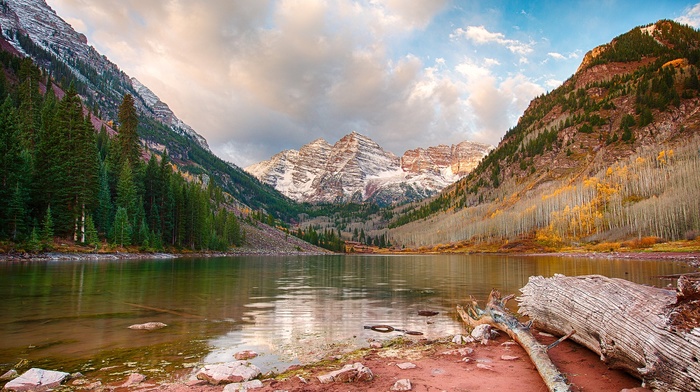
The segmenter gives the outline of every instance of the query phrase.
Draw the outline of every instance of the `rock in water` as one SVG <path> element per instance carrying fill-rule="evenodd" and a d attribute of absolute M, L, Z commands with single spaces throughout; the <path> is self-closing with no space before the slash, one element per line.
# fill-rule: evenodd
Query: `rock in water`
<path fill-rule="evenodd" d="M 246 360 L 254 358 L 258 356 L 258 355 L 259 354 L 254 351 L 248 350 L 243 350 L 245 351 L 238 352 L 234 354 L 234 358 L 237 360 Z"/>
<path fill-rule="evenodd" d="M 16 370 L 12 369 L 11 369 L 5 373 L 1 376 L 0 377 L 0 381 L 4 381 L 11 380 L 19 376 L 19 375 Z"/>
<path fill-rule="evenodd" d="M 18 392 L 25 391 L 45 391 L 59 386 L 65 379 L 69 377 L 69 373 L 47 370 L 36 368 L 31 368 L 17 378 L 7 383 L 4 388 L 5 390 Z"/>
<path fill-rule="evenodd" d="M 166 327 L 168 325 L 161 322 L 146 322 L 148 323 L 140 324 L 135 324 L 128 327 L 129 329 L 140 330 L 155 330 Z"/>
<path fill-rule="evenodd" d="M 217 385 L 221 383 L 235 383 L 248 381 L 260 375 L 261 371 L 257 366 L 243 361 L 236 361 L 227 363 L 207 365 L 196 374 L 197 379 L 208 381 L 210 384 Z"/>

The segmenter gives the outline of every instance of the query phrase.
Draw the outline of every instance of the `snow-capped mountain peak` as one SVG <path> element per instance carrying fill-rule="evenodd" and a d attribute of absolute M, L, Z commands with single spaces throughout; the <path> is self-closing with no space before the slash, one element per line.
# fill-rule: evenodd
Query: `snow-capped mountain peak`
<path fill-rule="evenodd" d="M 358 202 L 371 200 L 384 204 L 426 197 L 432 195 L 466 175 L 494 147 L 469 141 L 450 146 L 444 145 L 422 149 L 409 150 L 401 158 L 385 150 L 371 139 L 357 132 L 352 132 L 342 138 L 332 146 L 323 139 L 318 139 L 296 150 L 286 150 L 275 155 L 271 159 L 249 166 L 245 170 L 295 200 L 305 202 Z"/>

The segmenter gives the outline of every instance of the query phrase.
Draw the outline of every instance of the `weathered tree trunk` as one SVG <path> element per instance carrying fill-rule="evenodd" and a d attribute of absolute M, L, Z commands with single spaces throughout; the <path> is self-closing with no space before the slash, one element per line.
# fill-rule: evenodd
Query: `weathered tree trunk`
<path fill-rule="evenodd" d="M 573 329 L 577 331 L 572 339 L 597 353 L 610 367 L 622 369 L 643 380 L 646 386 L 659 391 L 700 391 L 700 282 L 683 277 L 679 278 L 678 292 L 640 285 L 625 280 L 596 276 L 568 277 L 557 275 L 551 278 L 531 277 L 527 285 L 521 289 L 523 295 L 518 298 L 521 313 L 532 318 L 539 328 L 557 334 L 565 334 Z"/>
<path fill-rule="evenodd" d="M 464 322 L 473 327 L 482 324 L 488 324 L 506 333 L 515 341 L 523 347 L 530 357 L 544 381 L 550 392 L 569 392 L 570 388 L 565 377 L 552 362 L 547 353 L 548 347 L 539 343 L 530 332 L 529 326 L 521 324 L 505 307 L 506 302 L 514 296 L 507 296 L 501 300 L 500 293 L 494 289 L 489 296 L 485 309 L 481 311 L 473 299 L 465 312 L 461 306 L 457 306 L 457 310 Z"/>

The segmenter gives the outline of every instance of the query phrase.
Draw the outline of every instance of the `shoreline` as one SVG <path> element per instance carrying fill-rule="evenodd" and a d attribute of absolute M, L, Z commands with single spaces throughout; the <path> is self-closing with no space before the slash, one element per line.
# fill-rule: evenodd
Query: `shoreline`
<path fill-rule="evenodd" d="M 278 374 L 263 374 L 259 378 L 263 386 L 252 390 L 263 392 L 284 391 L 326 392 L 390 390 L 399 379 L 410 379 L 413 391 L 434 391 L 509 390 L 516 384 L 522 392 L 539 392 L 547 388 L 524 349 L 501 332 L 497 337 L 485 343 L 478 342 L 463 344 L 452 343 L 451 336 L 431 340 L 406 336 L 386 341 L 379 347 L 368 341 L 368 347 L 357 349 L 348 353 L 327 352 L 322 360 L 310 363 L 292 366 Z M 566 340 L 550 352 L 552 360 L 567 378 L 573 390 L 581 392 L 617 392 L 626 388 L 644 392 L 640 381 L 620 370 L 609 369 L 594 353 L 572 341 Z M 192 376 L 203 364 L 199 363 L 193 367 L 176 371 L 156 377 L 145 376 L 135 371 L 121 376 L 117 381 L 104 382 L 98 375 L 71 379 L 64 383 L 64 387 L 70 390 L 125 391 L 129 390 L 179 392 L 183 391 L 221 392 L 226 384 L 212 385 L 205 381 L 198 380 Z M 319 377 L 354 363 L 360 363 L 372 370 L 373 378 L 367 381 L 321 383 Z M 557 339 L 553 336 L 533 330 L 535 336 L 542 344 L 548 344 Z"/>
<path fill-rule="evenodd" d="M 226 252 L 186 252 L 180 253 L 158 252 L 57 252 L 29 253 L 21 252 L 0 253 L 0 262 L 25 261 L 50 261 L 105 260 L 150 259 L 201 258 L 247 256 L 284 256 L 365 255 L 375 256 L 392 255 L 452 255 L 456 253 L 448 252 L 425 253 L 415 252 L 349 253 L 336 253 L 328 251 L 283 251 L 264 249 L 242 248 Z M 573 250 L 548 253 L 544 252 L 516 252 L 512 253 L 494 252 L 480 252 L 464 253 L 471 255 L 495 255 L 529 257 L 559 257 L 640 260 L 675 261 L 684 262 L 693 267 L 700 268 L 700 251 L 695 250 L 681 251 L 657 251 L 602 252 Z"/>

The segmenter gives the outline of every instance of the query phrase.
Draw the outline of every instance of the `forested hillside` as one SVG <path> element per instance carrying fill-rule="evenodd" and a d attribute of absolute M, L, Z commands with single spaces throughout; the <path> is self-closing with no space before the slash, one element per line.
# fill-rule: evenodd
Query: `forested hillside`
<path fill-rule="evenodd" d="M 412 247 L 452 243 L 499 242 L 528 237 L 545 244 L 655 237 L 670 239 L 693 237 L 700 231 L 700 137 L 700 84 L 698 80 L 700 61 L 700 32 L 668 20 L 654 24 L 637 28 L 588 53 L 576 74 L 555 90 L 534 100 L 515 126 L 506 133 L 498 147 L 490 153 L 470 175 L 428 202 L 405 206 L 394 210 L 394 218 L 390 223 L 390 237 L 395 244 Z"/>
<path fill-rule="evenodd" d="M 65 89 L 54 84 L 51 76 L 36 67 L 31 59 L 19 57 L 10 51 L 1 51 L 0 59 L 0 201 L 0 241 L 27 251 L 51 250 L 57 240 L 61 242 L 71 241 L 97 248 L 105 245 L 116 250 L 133 244 L 142 250 L 187 249 L 204 250 L 208 249 L 225 250 L 234 245 L 240 245 L 242 235 L 236 215 L 230 210 L 231 197 L 204 176 L 186 180 L 169 158 L 167 150 L 157 154 L 141 148 L 137 131 L 139 118 L 131 95 L 125 95 L 119 107 L 115 109 L 118 119 L 118 133 L 110 132 L 104 125 L 96 132 L 93 112 L 86 109 L 72 84 Z"/>

